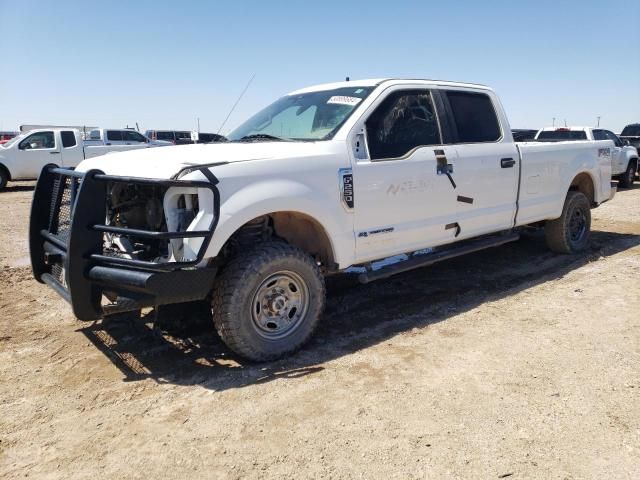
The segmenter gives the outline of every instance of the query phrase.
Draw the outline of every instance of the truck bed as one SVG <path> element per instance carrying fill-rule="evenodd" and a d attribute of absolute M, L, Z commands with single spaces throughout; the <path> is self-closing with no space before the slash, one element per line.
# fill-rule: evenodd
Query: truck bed
<path fill-rule="evenodd" d="M 516 226 L 520 226 L 550 218 L 550 212 L 557 217 L 561 214 L 563 198 L 570 185 L 577 171 L 582 171 L 590 175 L 595 180 L 594 184 L 600 185 L 600 190 L 594 192 L 594 202 L 600 203 L 609 199 L 610 195 L 611 163 L 610 153 L 612 142 L 608 140 L 602 141 L 566 141 L 549 143 L 533 141 L 516 143 L 520 156 L 521 169 L 520 174 L 519 205 Z"/>

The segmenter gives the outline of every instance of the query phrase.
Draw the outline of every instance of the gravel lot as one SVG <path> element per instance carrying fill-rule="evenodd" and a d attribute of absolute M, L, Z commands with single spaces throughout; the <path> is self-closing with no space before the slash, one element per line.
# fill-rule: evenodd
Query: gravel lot
<path fill-rule="evenodd" d="M 592 250 L 581 256 L 560 256 L 548 252 L 539 233 L 528 235 L 519 242 L 360 287 L 348 276 L 329 281 L 329 305 L 316 338 L 296 357 L 263 365 L 250 365 L 230 354 L 207 325 L 175 325 L 162 333 L 143 320 L 134 322 L 124 319 L 93 323 L 76 321 L 62 299 L 30 277 L 26 233 L 33 184 L 23 182 L 0 194 L 0 478 L 399 478 L 570 478 L 640 479 L 640 186 L 618 193 L 613 201 L 593 211 Z"/>

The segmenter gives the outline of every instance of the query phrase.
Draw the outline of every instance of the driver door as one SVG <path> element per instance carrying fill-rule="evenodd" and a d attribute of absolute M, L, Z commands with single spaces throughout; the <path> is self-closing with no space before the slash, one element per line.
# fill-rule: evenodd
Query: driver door
<path fill-rule="evenodd" d="M 428 88 L 391 87 L 382 98 L 377 100 L 355 128 L 356 134 L 352 140 L 354 156 L 353 160 L 354 218 L 357 263 L 364 262 L 450 242 L 455 239 L 456 203 L 453 187 L 447 175 L 438 173 L 438 162 L 447 155 L 451 160 L 456 154 L 455 149 L 442 145 L 440 129 L 432 92 Z"/>
<path fill-rule="evenodd" d="M 52 164 L 61 165 L 60 152 L 60 146 L 53 131 L 40 131 L 31 134 L 20 142 L 17 149 L 16 178 L 27 179 L 34 179 L 38 177 L 42 169 L 45 165 Z"/>

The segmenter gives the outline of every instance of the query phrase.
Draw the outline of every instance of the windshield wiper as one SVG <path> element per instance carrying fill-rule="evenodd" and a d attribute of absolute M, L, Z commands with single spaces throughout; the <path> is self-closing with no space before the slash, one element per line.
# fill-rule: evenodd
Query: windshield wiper
<path fill-rule="evenodd" d="M 247 142 L 264 140 L 285 141 L 291 141 L 288 139 L 279 137 L 267 134 L 253 134 L 249 135 L 246 135 L 235 141 L 240 142 Z"/>

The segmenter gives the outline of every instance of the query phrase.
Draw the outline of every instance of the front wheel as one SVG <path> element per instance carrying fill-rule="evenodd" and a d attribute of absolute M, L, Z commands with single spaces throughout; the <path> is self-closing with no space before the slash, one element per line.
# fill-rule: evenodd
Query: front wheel
<path fill-rule="evenodd" d="M 325 301 L 325 288 L 324 279 L 314 259 L 298 248 L 285 243 L 272 241 L 260 244 L 248 251 L 241 253 L 226 266 L 217 280 L 212 295 L 212 310 L 215 327 L 219 335 L 229 348 L 240 355 L 254 361 L 273 360 L 296 351 L 310 338 L 318 323 Z"/>
<path fill-rule="evenodd" d="M 636 171 L 636 166 L 635 162 L 631 161 L 628 165 L 626 171 L 620 175 L 619 180 L 619 186 L 625 188 L 630 188 L 633 184 L 635 179 Z"/>
<path fill-rule="evenodd" d="M 0 191 L 4 189 L 8 183 L 9 177 L 6 171 L 0 165 Z"/>
<path fill-rule="evenodd" d="M 561 216 L 557 219 L 546 222 L 544 230 L 547 244 L 552 251 L 560 253 L 576 253 L 582 251 L 587 247 L 590 235 L 591 216 L 590 213 L 590 203 L 586 196 L 582 193 L 577 191 L 569 191 L 566 197 Z"/>

